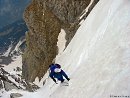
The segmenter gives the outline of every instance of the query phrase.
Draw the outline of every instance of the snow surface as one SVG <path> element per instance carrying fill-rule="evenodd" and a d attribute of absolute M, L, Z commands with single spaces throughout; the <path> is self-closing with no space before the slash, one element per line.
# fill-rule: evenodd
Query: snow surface
<path fill-rule="evenodd" d="M 17 53 L 22 54 L 21 49 L 20 51 L 20 47 L 25 41 L 25 39 L 20 39 L 19 41 L 13 50 L 12 51 L 13 46 L 13 42 L 12 41 L 7 50 L 7 51 L 4 52 L 1 56 L 7 57 L 11 55 L 12 53 L 14 59 L 15 57 L 15 55 L 13 55 L 15 52 L 19 52 Z"/>
<path fill-rule="evenodd" d="M 16 72 L 16 68 L 18 67 L 22 69 L 22 56 L 20 55 L 21 56 L 17 56 L 14 60 L 13 58 L 13 62 L 12 62 L 8 65 L 2 65 L 5 67 L 3 69 L 12 75 L 14 74 L 15 76 Z M 21 72 L 18 73 L 21 74 Z"/>
<path fill-rule="evenodd" d="M 25 41 L 25 39 L 23 39 L 19 41 L 15 47 L 15 49 L 10 53 L 12 54 L 17 51 L 18 52 L 20 52 L 20 48 L 19 48 Z"/>
<path fill-rule="evenodd" d="M 57 45 L 58 47 L 58 51 L 59 49 L 58 53 L 61 54 L 65 48 L 66 40 L 65 38 L 66 34 L 64 29 L 61 29 L 61 32 L 59 33 Z"/>
<path fill-rule="evenodd" d="M 22 93 L 24 96 L 20 98 L 30 98 L 28 97 L 35 98 L 109 98 L 115 96 L 121 96 L 118 98 L 124 98 L 124 96 L 130 96 L 130 40 L 130 1 L 128 0 L 100 0 L 99 2 L 94 8 L 82 25 L 81 25 L 76 34 L 68 46 L 62 54 L 56 58 L 56 62 L 62 65 L 63 65 L 63 69 L 67 72 L 70 77 L 69 86 L 60 86 L 60 84 L 54 84 L 52 80 L 46 76 L 43 78 L 47 80 L 46 81 L 45 85 L 40 89 L 33 93 L 31 93 L 23 91 L 14 91 L 17 92 Z"/>
<path fill-rule="evenodd" d="M 2 65 L 4 66 L 3 69 L 10 74 L 5 75 L 8 76 L 8 79 L 17 85 L 17 86 L 22 88 L 25 89 L 25 87 L 20 83 L 16 82 L 14 78 L 11 77 L 11 75 L 18 79 L 19 78 L 20 79 L 22 78 L 18 75 L 22 75 L 22 71 L 17 71 L 17 67 L 20 67 L 18 68 L 22 69 L 22 56 L 20 56 L 22 55 L 18 56 L 12 60 L 14 61 L 12 62 L 11 63 L 7 65 Z M 1 90 L 0 91 L 0 96 L 2 96 L 2 98 L 11 98 L 9 96 L 11 92 L 7 92 L 3 89 Z"/>
<path fill-rule="evenodd" d="M 15 77 L 15 78 L 19 79 L 17 78 L 21 79 L 21 77 L 19 75 L 23 76 L 22 75 L 22 56 L 20 55 L 21 56 L 17 56 L 14 60 L 13 58 L 13 62 L 12 62 L 8 65 L 2 65 L 4 66 L 3 69 L 7 72 L 9 73 L 8 78 L 10 80 L 18 86 L 23 87 L 21 88 L 26 88 L 20 84 L 22 83 L 20 83 L 16 82 L 15 79 L 13 79 L 10 75 L 16 76 Z M 17 71 L 18 66 L 21 70 L 19 71 Z"/>
<path fill-rule="evenodd" d="M 12 43 L 9 45 L 7 52 L 6 50 L 5 53 L 4 52 L 2 56 L 8 57 L 13 46 Z"/>

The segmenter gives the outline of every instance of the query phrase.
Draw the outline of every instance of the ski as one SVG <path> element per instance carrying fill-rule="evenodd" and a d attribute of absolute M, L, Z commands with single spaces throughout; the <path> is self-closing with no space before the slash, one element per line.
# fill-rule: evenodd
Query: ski
<path fill-rule="evenodd" d="M 65 82 L 61 83 L 61 86 L 69 86 L 69 83 L 68 82 Z"/>

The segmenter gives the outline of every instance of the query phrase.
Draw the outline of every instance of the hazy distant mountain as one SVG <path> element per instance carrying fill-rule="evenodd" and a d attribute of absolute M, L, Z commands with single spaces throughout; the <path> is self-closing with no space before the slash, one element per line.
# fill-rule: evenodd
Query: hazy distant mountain
<path fill-rule="evenodd" d="M 11 24 L 6 26 L 1 29 L 0 30 L 0 53 L 2 54 L 10 48 L 8 47 L 12 47 L 12 48 L 16 46 L 16 45 L 20 40 L 24 39 L 25 35 L 25 32 L 28 30 L 26 25 L 24 21 L 23 20 L 22 18 L 21 20 L 19 20 Z"/>
<path fill-rule="evenodd" d="M 6 26 L 1 29 L 0 30 L 0 60 L 1 58 L 3 62 L 0 62 L 0 64 L 9 64 L 11 61 L 11 57 L 13 57 L 17 55 L 20 55 L 23 51 L 25 48 L 25 34 L 28 29 L 23 19 L 19 20 L 11 24 Z"/>
<path fill-rule="evenodd" d="M 31 0 L 0 0 L 0 28 L 1 28 L 6 25 L 9 24 L 10 24 L 22 18 L 23 16 L 23 14 L 24 10 Z"/>
<path fill-rule="evenodd" d="M 23 50 L 24 50 L 25 46 L 25 32 L 28 30 L 26 25 L 23 19 L 23 16 L 24 10 L 31 1 L 32 0 L 0 0 L 0 59 L 2 59 L 3 63 L 7 64 L 11 62 L 11 57 L 14 55 L 19 55 L 20 51 Z M 2 63 L 1 61 L 0 63 Z"/>

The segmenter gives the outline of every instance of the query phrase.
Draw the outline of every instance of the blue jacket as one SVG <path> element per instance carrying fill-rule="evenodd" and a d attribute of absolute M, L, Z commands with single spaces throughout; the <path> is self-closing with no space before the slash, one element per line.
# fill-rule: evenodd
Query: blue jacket
<path fill-rule="evenodd" d="M 61 68 L 61 67 L 58 63 L 58 67 L 57 64 L 51 64 L 50 67 L 50 72 L 49 76 L 53 79 L 54 82 L 56 82 L 55 78 L 56 78 L 62 82 L 64 81 L 63 76 L 69 81 L 70 80 L 65 72 L 61 69 L 61 71 L 57 73 L 54 71 L 56 68 Z"/>
<path fill-rule="evenodd" d="M 54 73 L 54 70 L 59 67 L 55 66 L 57 65 L 52 64 L 50 67 L 51 73 Z"/>
<path fill-rule="evenodd" d="M 50 67 L 50 73 L 49 75 L 53 80 L 55 83 L 56 81 L 54 78 L 56 74 L 54 71 L 57 67 L 58 68 L 55 64 L 51 64 Z"/>

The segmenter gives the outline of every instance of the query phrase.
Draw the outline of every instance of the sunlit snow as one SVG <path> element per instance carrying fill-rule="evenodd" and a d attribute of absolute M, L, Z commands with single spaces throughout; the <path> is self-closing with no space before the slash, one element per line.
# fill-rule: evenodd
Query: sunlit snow
<path fill-rule="evenodd" d="M 21 40 L 20 40 L 15 47 L 15 49 L 10 53 L 12 54 L 17 51 L 18 52 L 20 52 L 19 48 L 21 44 L 22 45 L 25 41 L 25 39 Z"/>
<path fill-rule="evenodd" d="M 15 71 L 17 67 L 21 68 L 22 70 L 22 56 L 17 56 L 14 60 L 13 58 L 13 62 L 12 62 L 8 65 L 2 65 L 4 66 L 4 70 L 10 73 L 11 74 L 16 74 L 16 71 Z M 21 75 L 21 72 L 20 73 Z"/>
<path fill-rule="evenodd" d="M 66 40 L 65 38 L 66 34 L 64 30 L 65 29 L 61 29 L 61 32 L 59 33 L 57 45 L 58 47 L 58 53 L 61 54 L 65 48 Z"/>
<path fill-rule="evenodd" d="M 11 50 L 13 46 L 11 45 L 13 44 L 9 45 L 8 49 L 5 53 L 4 52 L 2 56 L 8 57 Z"/>

